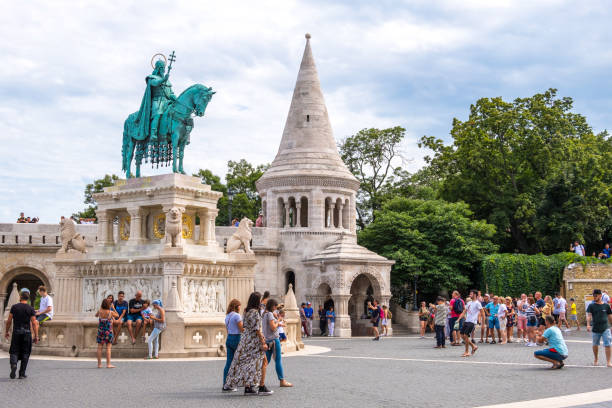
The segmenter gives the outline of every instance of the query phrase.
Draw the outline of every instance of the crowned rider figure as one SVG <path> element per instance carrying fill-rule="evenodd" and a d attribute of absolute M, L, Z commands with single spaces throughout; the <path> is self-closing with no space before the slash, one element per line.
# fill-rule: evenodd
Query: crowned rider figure
<path fill-rule="evenodd" d="M 150 143 L 156 143 L 158 136 L 158 130 L 160 118 L 169 103 L 177 99 L 172 90 L 171 84 L 168 80 L 170 74 L 165 72 L 166 65 L 164 60 L 158 59 L 155 63 L 153 73 L 146 77 L 146 88 L 136 120 L 137 128 L 137 139 L 143 140 L 150 136 Z"/>

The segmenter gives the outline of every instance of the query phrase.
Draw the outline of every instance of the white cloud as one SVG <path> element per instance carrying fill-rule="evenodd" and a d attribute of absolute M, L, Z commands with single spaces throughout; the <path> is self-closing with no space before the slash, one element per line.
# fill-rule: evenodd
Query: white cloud
<path fill-rule="evenodd" d="M 52 1 L 6 2 L 0 21 L 3 62 L 0 66 L 0 143 L 3 159 L 0 163 L 0 221 L 13 222 L 20 210 L 49 222 L 82 208 L 82 192 L 86 183 L 106 173 L 120 174 L 120 151 L 123 123 L 128 114 L 138 109 L 152 53 L 176 50 L 177 59 L 170 77 L 176 93 L 197 81 L 217 90 L 204 118 L 197 119 L 185 160 L 188 172 L 204 167 L 224 176 L 227 160 L 245 158 L 254 163 L 270 162 L 275 156 L 283 128 L 307 32 L 313 34 L 312 45 L 336 138 L 340 139 L 365 127 L 404 126 L 407 130 L 404 153 L 411 160 L 406 166 L 413 171 L 421 165 L 424 153 L 415 146 L 419 137 L 426 134 L 447 138 L 453 116 L 465 119 L 470 103 L 483 96 L 502 96 L 508 99 L 532 94 L 555 85 L 563 96 L 574 96 L 578 111 L 585 113 L 597 130 L 605 128 L 610 119 L 608 70 L 612 60 L 609 6 L 601 0 L 579 5 L 566 1 L 485 1 L 389 2 L 260 1 L 254 4 L 204 1 L 96 2 Z M 169 171 L 145 169 L 145 175 Z"/>

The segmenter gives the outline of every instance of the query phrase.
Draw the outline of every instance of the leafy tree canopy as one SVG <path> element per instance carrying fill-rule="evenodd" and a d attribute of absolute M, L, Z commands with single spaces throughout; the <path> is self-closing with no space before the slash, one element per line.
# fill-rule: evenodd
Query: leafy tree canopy
<path fill-rule="evenodd" d="M 220 177 L 214 174 L 209 169 L 201 169 L 193 175 L 201 178 L 204 184 L 210 184 L 212 189 L 223 193 L 224 195 L 219 199 L 218 204 L 219 213 L 216 219 L 216 225 L 228 225 L 229 221 L 229 201 L 228 192 L 231 188 L 233 194 L 232 207 L 232 218 L 236 218 L 240 219 L 246 216 L 252 220 L 256 219 L 261 208 L 261 200 L 257 192 L 255 184 L 257 180 L 261 177 L 269 165 L 261 165 L 255 166 L 243 159 L 239 161 L 228 161 L 228 171 L 226 175 L 226 184 L 222 183 Z"/>
<path fill-rule="evenodd" d="M 93 194 L 103 192 L 104 187 L 109 187 L 114 185 L 115 181 L 119 180 L 119 177 L 114 174 L 110 175 L 106 174 L 103 178 L 94 180 L 93 183 L 87 184 L 84 191 L 84 203 L 89 205 L 82 211 L 71 214 L 74 219 L 87 218 L 96 218 L 96 223 L 97 221 L 96 213 L 97 205 L 93 197 Z"/>
<path fill-rule="evenodd" d="M 358 234 L 359 243 L 383 256 L 396 261 L 392 269 L 391 279 L 395 297 L 404 288 L 411 288 L 415 278 L 420 292 L 427 294 L 436 294 L 445 289 L 466 288 L 473 280 L 471 274 L 484 255 L 497 251 L 497 247 L 492 241 L 496 227 L 483 221 L 472 220 L 473 214 L 465 203 L 450 203 L 440 200 L 426 200 L 397 197 L 386 202 L 381 210 L 377 212 L 375 220 Z"/>
<path fill-rule="evenodd" d="M 360 189 L 357 194 L 357 208 L 358 224 L 361 229 L 373 219 L 375 211 L 381 209 L 385 194 L 393 181 L 406 176 L 397 165 L 397 159 L 401 159 L 400 144 L 405 135 L 405 129 L 399 126 L 386 129 L 369 128 L 361 130 L 354 135 L 346 138 L 338 145 L 341 158 L 352 173 L 360 182 Z M 391 176 L 395 174 L 395 179 Z"/>
<path fill-rule="evenodd" d="M 426 157 L 429 166 L 427 171 L 440 180 L 440 194 L 442 199 L 467 202 L 477 218 L 498 226 L 496 240 L 505 251 L 529 253 L 545 252 L 551 253 L 568 248 L 571 240 L 578 239 L 594 245 L 609 233 L 612 172 L 612 142 L 606 132 L 594 135 L 584 116 L 571 112 L 573 102 L 571 98 L 559 98 L 554 88 L 542 93 L 508 102 L 498 98 L 482 98 L 471 106 L 468 121 L 454 119 L 451 134 L 453 141 L 451 145 L 445 145 L 442 140 L 431 137 L 423 137 L 419 145 L 433 150 L 433 157 Z"/>

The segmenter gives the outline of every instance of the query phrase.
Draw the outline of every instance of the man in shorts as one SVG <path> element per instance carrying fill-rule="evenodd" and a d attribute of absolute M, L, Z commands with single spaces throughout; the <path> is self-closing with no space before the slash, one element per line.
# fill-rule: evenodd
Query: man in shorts
<path fill-rule="evenodd" d="M 132 344 L 136 344 L 136 338 L 138 335 L 143 323 L 143 318 L 141 314 L 142 310 L 144 310 L 144 302 L 142 298 L 142 291 L 136 291 L 135 298 L 130 300 L 128 306 L 127 323 L 128 331 L 131 337 Z M 135 331 L 134 333 L 133 326 L 135 323 Z"/>
<path fill-rule="evenodd" d="M 609 304 L 603 302 L 601 289 L 594 289 L 593 292 L 594 301 L 587 308 L 587 331 L 592 331 L 592 341 L 594 357 L 594 366 L 598 366 L 598 351 L 599 345 L 602 339 L 604 344 L 606 358 L 608 367 L 612 367 L 611 357 L 612 335 L 610 329 L 610 325 L 612 322 L 612 311 Z"/>
<path fill-rule="evenodd" d="M 477 300 L 478 294 L 477 290 L 470 290 L 470 298 L 473 300 L 467 304 L 464 310 L 459 317 L 461 319 L 465 318 L 465 322 L 464 322 L 460 332 L 465 344 L 465 351 L 462 355 L 462 357 L 468 357 L 474 354 L 478 348 L 471 339 L 471 335 L 475 327 L 479 320 L 484 318 L 484 314 L 482 304 Z M 471 355 L 469 351 L 470 345 L 472 349 Z"/>
<path fill-rule="evenodd" d="M 568 357 L 568 350 L 560 330 L 555 324 L 555 320 L 553 316 L 548 315 L 545 319 L 546 330 L 543 332 L 542 336 L 538 336 L 537 341 L 539 343 L 548 342 L 549 348 L 534 352 L 534 356 L 538 359 L 552 363 L 551 369 L 561 369 L 564 365 L 563 361 Z"/>
<path fill-rule="evenodd" d="M 500 320 L 499 322 L 498 314 L 500 306 L 498 302 L 499 298 L 497 296 L 493 296 L 493 301 L 486 306 L 487 311 L 489 316 L 488 321 L 489 334 L 492 339 L 491 344 L 496 344 L 495 337 L 495 330 L 497 330 L 498 338 L 501 344 Z"/>
<path fill-rule="evenodd" d="M 481 337 L 479 343 L 483 343 L 485 339 L 485 334 L 486 336 L 486 340 L 488 343 L 488 327 L 486 313 L 486 307 L 490 302 L 489 294 L 485 294 L 481 302 L 482 307 L 485 312 L 482 317 L 479 323 L 481 326 Z"/>
<path fill-rule="evenodd" d="M 117 344 L 117 340 L 123 324 L 126 323 L 127 325 L 127 320 L 128 310 L 129 306 L 127 301 L 125 301 L 125 294 L 123 291 L 119 291 L 117 300 L 115 300 L 113 305 L 116 311 L 119 315 L 118 319 L 114 319 L 114 339 L 113 344 Z"/>

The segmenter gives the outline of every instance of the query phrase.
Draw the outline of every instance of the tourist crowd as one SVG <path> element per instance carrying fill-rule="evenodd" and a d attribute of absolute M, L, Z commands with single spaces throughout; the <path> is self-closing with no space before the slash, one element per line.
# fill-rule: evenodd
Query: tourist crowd
<path fill-rule="evenodd" d="M 469 297 L 462 299 L 458 291 L 453 291 L 450 301 L 438 296 L 435 304 L 421 303 L 418 314 L 420 323 L 420 334 L 423 339 L 428 327 L 436 336 L 436 348 L 445 348 L 447 338 L 452 346 L 465 346 L 463 357 L 471 357 L 478 349 L 477 344 L 504 344 L 516 342 L 524 343 L 528 348 L 548 344 L 546 348 L 535 352 L 535 357 L 553 364 L 552 368 L 559 369 L 563 367 L 568 351 L 561 329 L 566 332 L 574 328 L 580 330 L 575 300 L 571 298 L 568 303 L 558 292 L 553 297 L 537 292 L 533 294 L 523 294 L 518 298 L 500 296 L 493 294 L 483 294 L 479 291 L 472 290 Z M 610 330 L 612 322 L 612 311 L 608 292 L 596 289 L 592 292 L 594 301 L 587 306 L 587 330 L 592 332 L 592 340 L 594 356 L 594 365 L 598 365 L 598 347 L 603 341 L 607 366 L 612 367 L 611 355 L 612 337 Z"/>
<path fill-rule="evenodd" d="M 22 211 L 16 222 L 19 223 L 38 223 L 39 219 L 38 217 L 25 217 L 24 213 Z"/>

